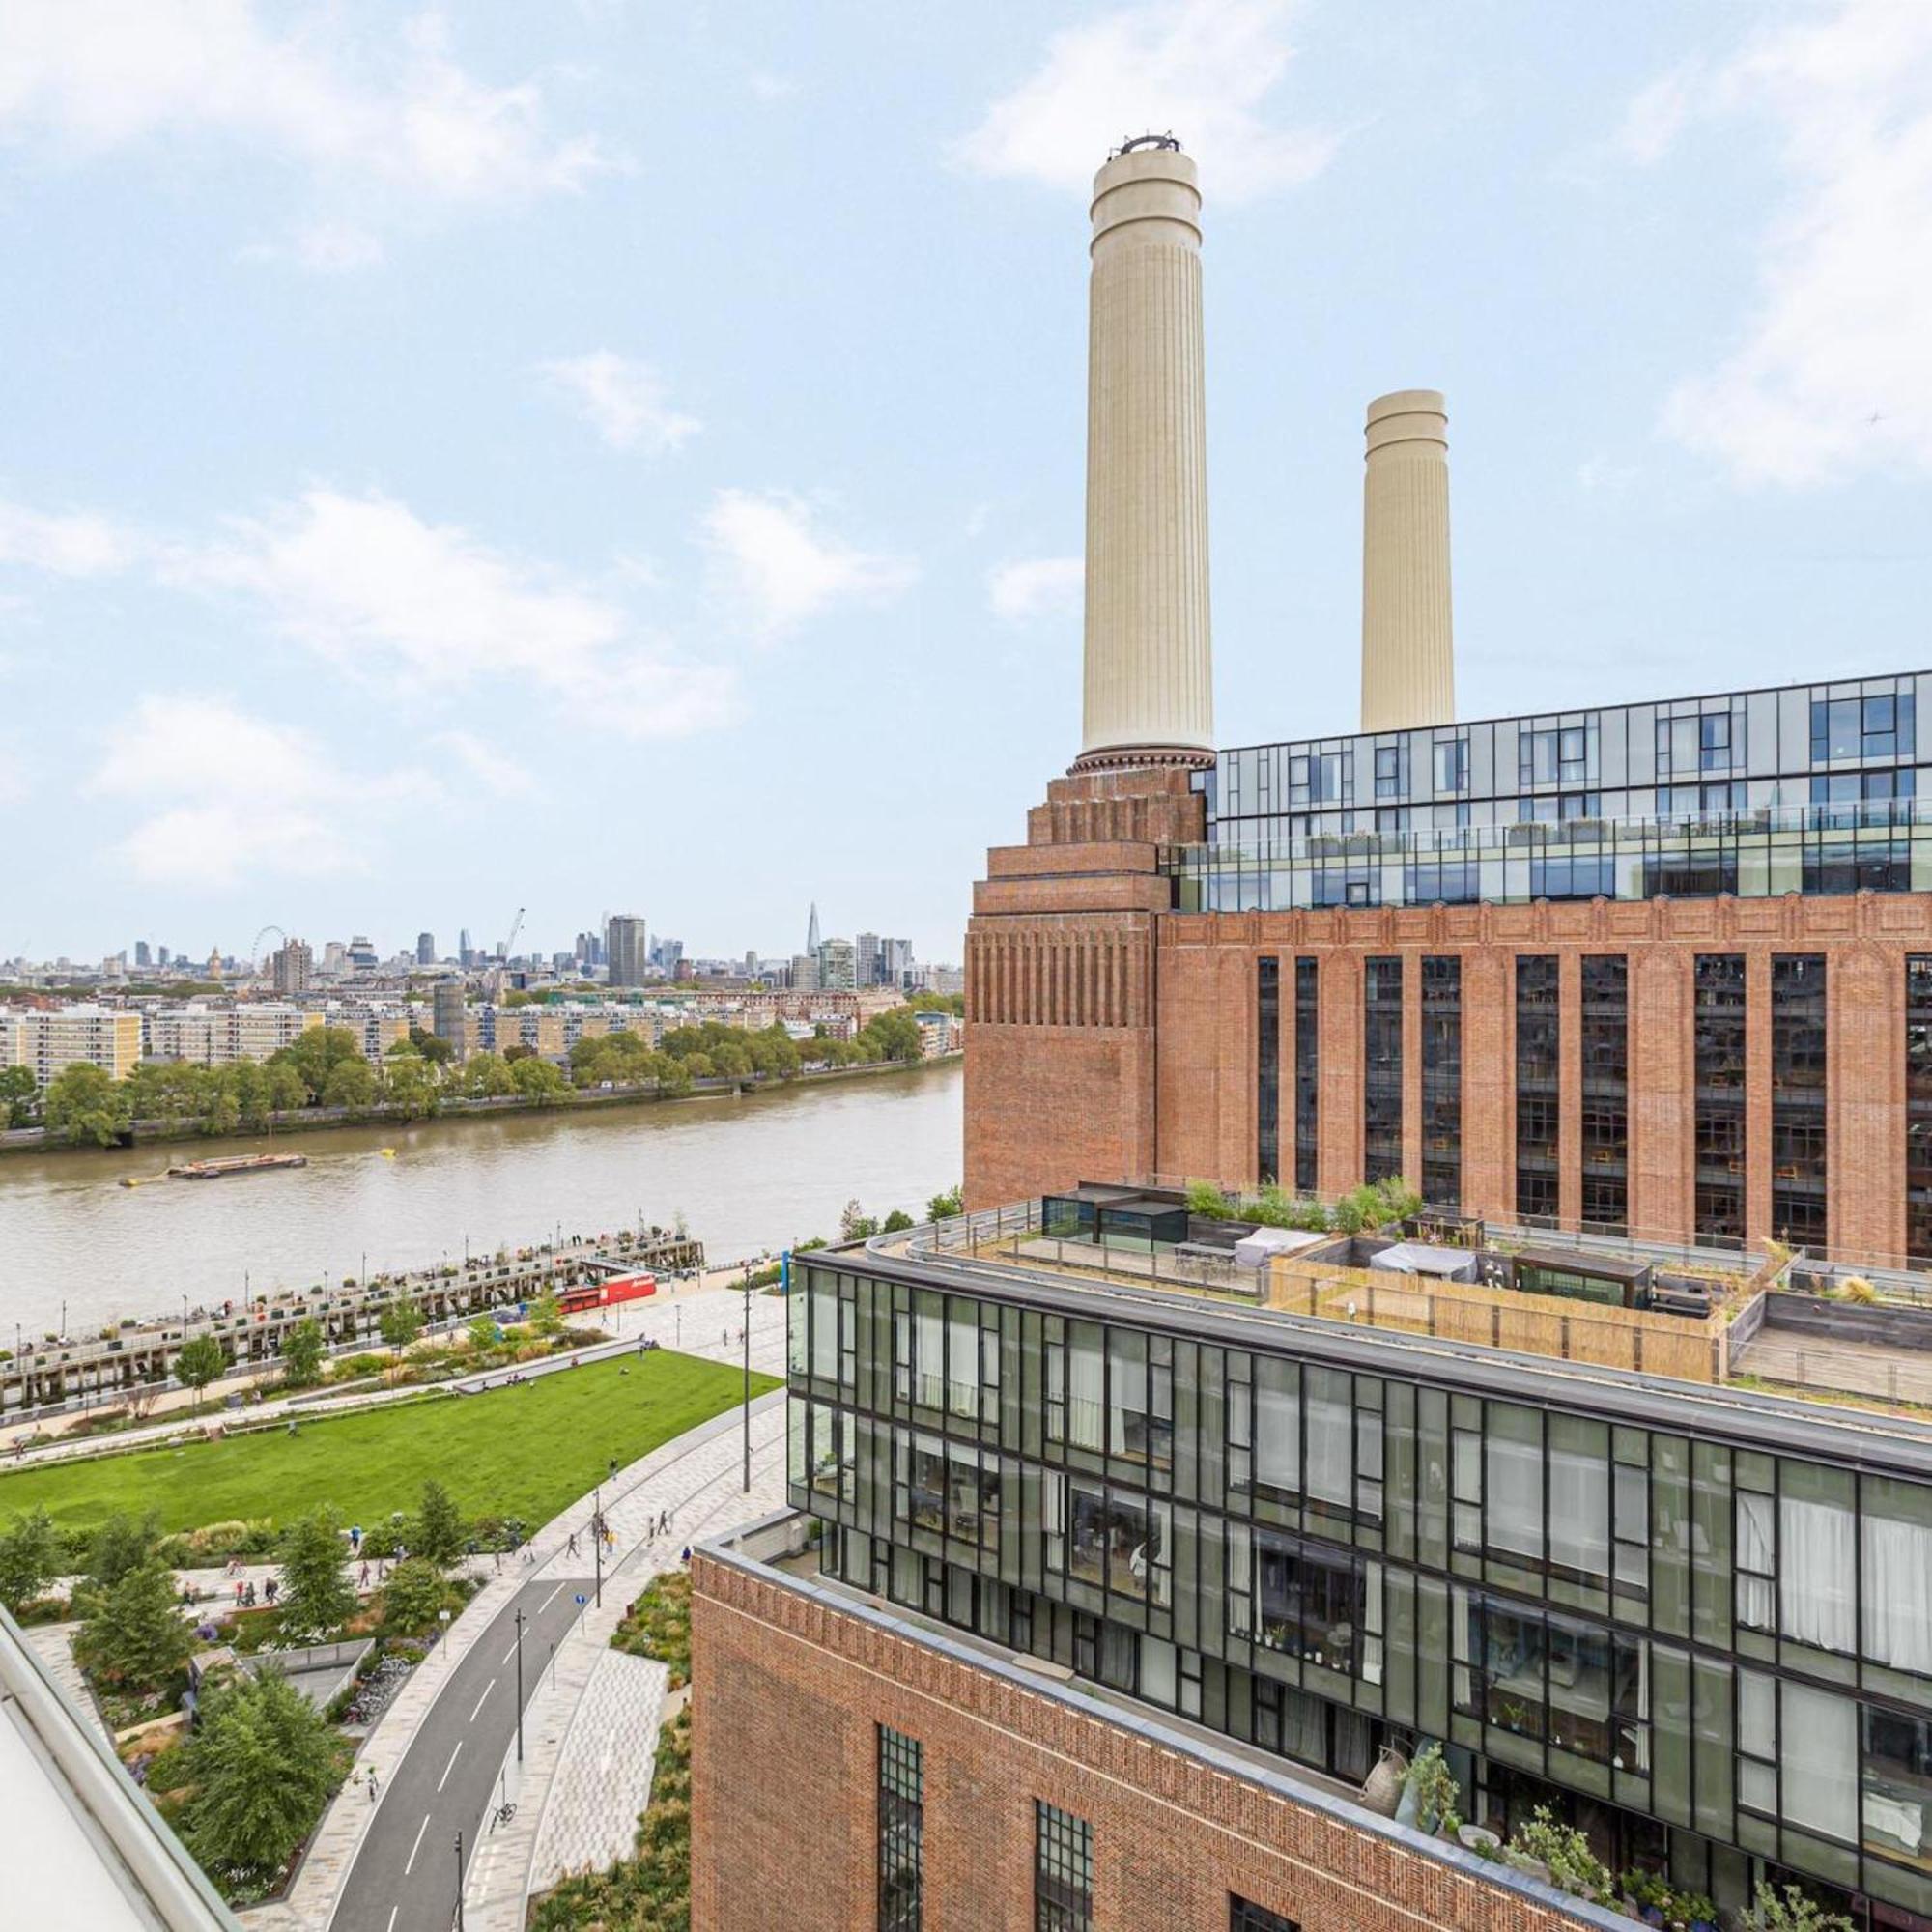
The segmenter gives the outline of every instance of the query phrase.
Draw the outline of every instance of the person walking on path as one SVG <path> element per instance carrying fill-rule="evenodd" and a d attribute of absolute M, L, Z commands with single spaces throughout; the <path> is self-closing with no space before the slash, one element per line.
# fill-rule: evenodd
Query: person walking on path
<path fill-rule="evenodd" d="M 569 1532 L 567 1544 L 567 1551 L 569 1555 L 575 1556 L 579 1553 L 577 1536 L 575 1532 Z"/>
<path fill-rule="evenodd" d="M 366 1559 L 360 1565 L 358 1587 L 366 1590 L 370 1580 L 370 1565 Z"/>
<path fill-rule="evenodd" d="M 373 1764 L 367 1768 L 366 1774 L 370 1804 L 374 1805 L 379 1800 L 379 1779 L 377 1771 Z"/>

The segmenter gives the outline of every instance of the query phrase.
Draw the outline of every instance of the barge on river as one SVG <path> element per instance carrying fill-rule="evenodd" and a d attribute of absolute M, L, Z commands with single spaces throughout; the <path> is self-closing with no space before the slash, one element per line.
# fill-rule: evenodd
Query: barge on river
<path fill-rule="evenodd" d="M 305 1167 L 308 1163 L 306 1155 L 296 1151 L 230 1156 L 195 1161 L 170 1167 L 167 1172 L 170 1179 L 204 1180 L 275 1170 Z"/>

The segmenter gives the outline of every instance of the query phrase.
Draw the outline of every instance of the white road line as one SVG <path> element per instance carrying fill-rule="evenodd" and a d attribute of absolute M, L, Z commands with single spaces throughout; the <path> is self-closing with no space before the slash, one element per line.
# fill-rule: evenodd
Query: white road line
<path fill-rule="evenodd" d="M 453 1751 L 445 1770 L 436 1788 L 438 1793 L 441 1791 L 452 1770 L 462 1747 L 462 1742 L 459 1741 Z"/>
<path fill-rule="evenodd" d="M 564 1587 L 563 1583 L 558 1583 L 549 1596 L 544 1601 L 535 1614 L 539 1617 Z"/>
<path fill-rule="evenodd" d="M 409 1860 L 406 1863 L 404 1877 L 409 1876 L 412 1869 L 429 1821 L 429 1814 L 426 1813 L 412 1845 Z"/>
<path fill-rule="evenodd" d="M 392 1905 L 385 1932 L 394 1932 L 394 1928 L 399 1910 L 399 1905 Z"/>
<path fill-rule="evenodd" d="M 471 1714 L 470 1722 L 473 1722 L 495 1686 L 496 1679 L 492 1679 L 485 1689 Z"/>

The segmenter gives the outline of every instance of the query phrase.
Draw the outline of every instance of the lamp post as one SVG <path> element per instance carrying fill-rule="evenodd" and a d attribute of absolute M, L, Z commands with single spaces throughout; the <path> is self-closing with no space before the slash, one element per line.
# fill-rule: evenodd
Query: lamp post
<path fill-rule="evenodd" d="M 743 1492 L 748 1494 L 751 1487 L 752 1450 L 750 1421 L 751 1393 L 750 1384 L 751 1364 L 750 1323 L 752 1265 L 749 1261 L 744 1264 L 743 1274 L 744 1306 L 743 1348 Z"/>
<path fill-rule="evenodd" d="M 456 1894 L 454 1922 L 455 1932 L 464 1932 L 464 1902 L 463 1897 L 464 1884 L 463 1836 L 459 1830 L 455 1835 L 456 1880 Z"/>
<path fill-rule="evenodd" d="M 516 1636 L 516 1676 L 517 1688 L 516 1710 L 516 1746 L 517 1761 L 522 1764 L 524 1756 L 523 1715 L 524 1693 L 523 1690 L 522 1648 L 525 1620 L 525 1612 L 519 1607 L 515 1614 Z"/>

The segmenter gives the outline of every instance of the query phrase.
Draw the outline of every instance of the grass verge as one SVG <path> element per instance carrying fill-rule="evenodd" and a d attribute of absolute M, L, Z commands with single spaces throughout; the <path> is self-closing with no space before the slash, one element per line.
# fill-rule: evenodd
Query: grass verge
<path fill-rule="evenodd" d="M 603 1479 L 612 1459 L 621 1466 L 739 1403 L 742 1383 L 739 1369 L 659 1350 L 565 1370 L 478 1395 L 424 1399 L 338 1418 L 303 1418 L 298 1435 L 272 1431 L 0 1473 L 0 1520 L 43 1505 L 62 1529 L 90 1528 L 116 1513 L 156 1511 L 165 1533 L 233 1519 L 290 1520 L 323 1504 L 333 1504 L 349 1521 L 371 1525 L 416 1507 L 426 1478 L 442 1482 L 466 1516 L 515 1517 L 533 1527 L 551 1520 Z M 771 1377 L 753 1376 L 753 1396 L 777 1385 Z"/>

